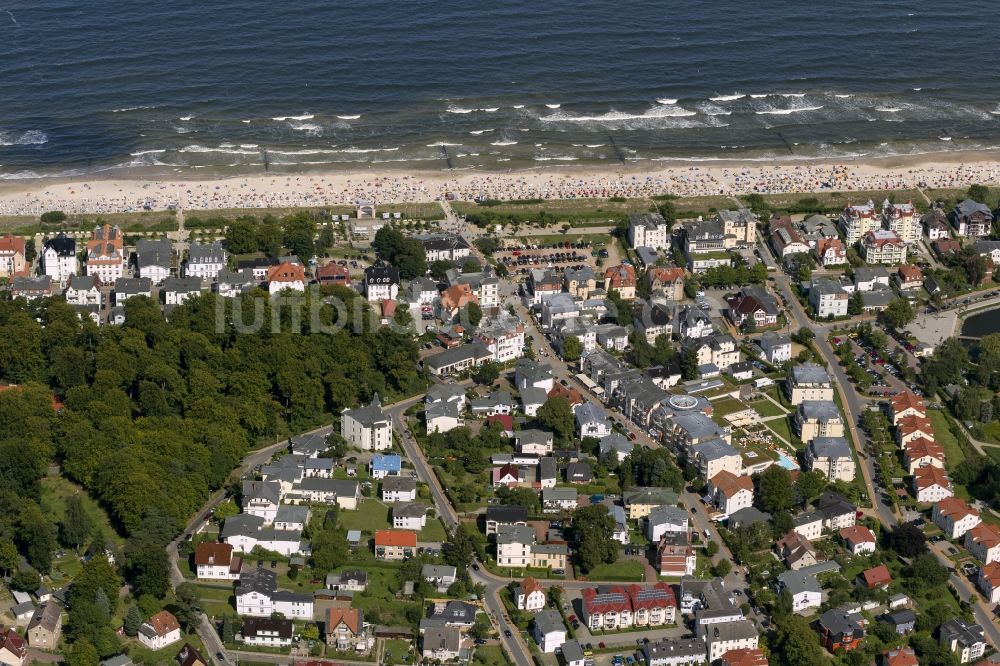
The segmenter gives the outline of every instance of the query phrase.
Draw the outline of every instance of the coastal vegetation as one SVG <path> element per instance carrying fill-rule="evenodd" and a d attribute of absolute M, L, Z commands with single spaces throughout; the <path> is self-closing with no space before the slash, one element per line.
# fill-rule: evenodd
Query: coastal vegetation
<path fill-rule="evenodd" d="M 344 408 L 368 401 L 378 392 L 385 402 L 420 390 L 426 381 L 416 368 L 417 350 L 411 338 L 369 325 L 324 334 L 311 330 L 310 302 L 278 304 L 253 294 L 233 303 L 208 294 L 177 307 L 165 321 L 156 303 L 143 297 L 128 300 L 124 327 L 96 327 L 61 300 L 0 302 L 0 379 L 11 388 L 0 393 L 0 422 L 3 426 L 0 496 L 4 519 L 0 520 L 0 566 L 13 571 L 22 556 L 31 569 L 48 575 L 59 548 L 113 554 L 136 602 L 145 612 L 180 603 L 169 594 L 169 567 L 165 547 L 214 490 L 224 486 L 243 455 L 252 448 L 328 422 Z M 116 654 L 117 640 L 112 629 L 117 587 L 105 599 L 70 597 L 67 637 L 85 653 L 93 647 L 100 658 Z M 62 516 L 49 516 L 42 508 L 42 482 L 52 464 L 96 499 L 110 517 L 111 535 L 99 520 L 87 520 L 85 534 L 79 524 L 88 513 L 81 502 L 66 500 Z M 265 320 L 283 325 L 247 334 L 236 327 L 237 303 L 246 311 L 261 306 Z M 336 287 L 329 291 L 349 302 L 358 295 Z M 296 317 L 302 324 L 302 331 L 289 330 Z M 118 536 L 125 540 L 120 550 L 115 543 Z"/>

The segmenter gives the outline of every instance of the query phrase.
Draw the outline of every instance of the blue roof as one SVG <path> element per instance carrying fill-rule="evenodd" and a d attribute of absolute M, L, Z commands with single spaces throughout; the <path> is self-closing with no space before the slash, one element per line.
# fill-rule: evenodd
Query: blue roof
<path fill-rule="evenodd" d="M 394 454 L 387 454 L 385 455 L 377 454 L 372 458 L 371 465 L 373 471 L 399 472 L 401 469 L 401 456 Z"/>

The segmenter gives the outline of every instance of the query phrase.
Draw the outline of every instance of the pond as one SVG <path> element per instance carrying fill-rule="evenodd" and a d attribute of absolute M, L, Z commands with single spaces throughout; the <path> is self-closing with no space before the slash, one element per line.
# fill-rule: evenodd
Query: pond
<path fill-rule="evenodd" d="M 970 316 L 964 320 L 961 330 L 962 337 L 973 337 L 977 338 L 994 333 L 1000 333 L 1000 310 L 988 310 Z"/>

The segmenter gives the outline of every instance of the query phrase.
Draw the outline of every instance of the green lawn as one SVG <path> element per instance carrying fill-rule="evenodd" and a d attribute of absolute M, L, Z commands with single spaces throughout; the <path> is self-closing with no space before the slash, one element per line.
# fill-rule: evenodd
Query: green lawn
<path fill-rule="evenodd" d="M 645 578 L 645 569 L 641 562 L 633 560 L 621 560 L 611 564 L 600 564 L 585 575 L 587 579 L 598 581 L 607 580 L 642 582 Z"/>
<path fill-rule="evenodd" d="M 385 639 L 385 647 L 383 655 L 383 663 L 387 666 L 405 663 L 403 657 L 409 654 L 411 650 L 411 642 L 399 639 Z"/>
<path fill-rule="evenodd" d="M 347 530 L 355 529 L 370 533 L 380 529 L 388 529 L 390 525 L 389 518 L 391 509 L 376 499 L 365 499 L 359 504 L 359 508 L 354 511 L 338 511 L 338 525 Z"/>
<path fill-rule="evenodd" d="M 712 402 L 713 414 L 717 414 L 723 417 L 730 414 L 742 411 L 746 409 L 746 405 L 735 399 L 730 397 L 726 397 Z"/>
<path fill-rule="evenodd" d="M 106 513 L 97 502 L 90 497 L 87 492 L 60 474 L 56 473 L 45 476 L 41 481 L 41 507 L 48 517 L 54 522 L 60 522 L 65 512 L 66 498 L 72 495 L 79 495 L 82 500 L 83 506 L 92 524 L 96 524 L 101 527 L 104 537 L 112 540 L 118 544 L 122 544 L 123 540 L 112 526 Z"/>
<path fill-rule="evenodd" d="M 787 413 L 780 407 L 769 400 L 765 399 L 761 399 L 751 404 L 751 407 L 762 417 L 784 416 Z"/>
<path fill-rule="evenodd" d="M 765 426 L 777 434 L 789 443 L 794 443 L 794 439 L 790 429 L 788 419 L 778 419 L 764 422 Z"/>
<path fill-rule="evenodd" d="M 420 603 L 396 598 L 395 592 L 400 587 L 396 579 L 397 573 L 395 569 L 379 567 L 366 567 L 370 581 L 366 590 L 355 595 L 351 606 L 362 609 L 366 620 L 376 624 L 412 627 L 411 617 L 418 616 L 421 611 Z"/>
<path fill-rule="evenodd" d="M 946 463 L 948 470 L 953 470 L 965 459 L 966 455 L 957 439 L 950 429 L 948 419 L 944 412 L 940 410 L 928 409 L 928 417 L 932 424 L 936 441 L 941 444 L 944 449 Z"/>
<path fill-rule="evenodd" d="M 987 455 L 995 461 L 1000 463 L 1000 447 L 986 446 L 984 449 Z"/>
<path fill-rule="evenodd" d="M 418 541 L 425 542 L 442 542 L 447 540 L 447 533 L 439 518 L 428 518 L 425 526 L 418 534 Z"/>
<path fill-rule="evenodd" d="M 498 646 L 482 646 L 476 648 L 472 663 L 476 665 L 489 666 L 507 666 L 510 662 L 504 653 L 502 648 Z"/>

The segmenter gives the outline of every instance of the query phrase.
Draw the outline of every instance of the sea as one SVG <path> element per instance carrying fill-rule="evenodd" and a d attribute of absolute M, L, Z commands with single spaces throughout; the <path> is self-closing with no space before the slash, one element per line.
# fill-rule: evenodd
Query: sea
<path fill-rule="evenodd" d="M 625 1 L 563 0 L 478 2 L 474 0 L 288 0 L 164 0 L 148 3 L 113 0 L 10 0 L 0 3 L 0 179 L 151 169 L 166 172 L 392 168 L 508 170 L 567 163 L 610 166 L 632 163 L 841 159 L 993 149 L 1000 146 L 1000 53 L 990 37 L 1000 6 L 992 1 L 889 0 Z"/>

